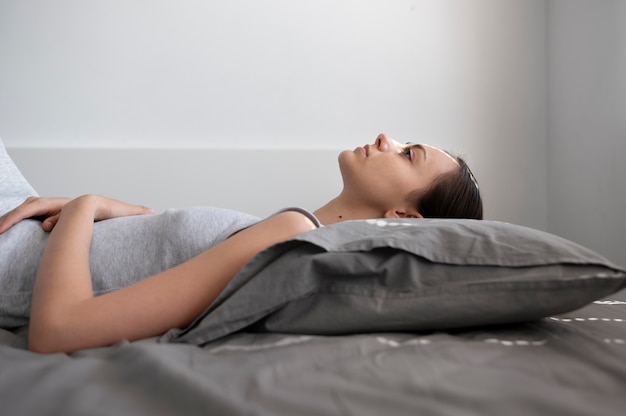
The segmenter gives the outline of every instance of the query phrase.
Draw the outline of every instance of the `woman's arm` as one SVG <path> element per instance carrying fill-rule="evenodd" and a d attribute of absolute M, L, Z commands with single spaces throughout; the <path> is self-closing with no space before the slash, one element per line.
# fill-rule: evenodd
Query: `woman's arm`
<path fill-rule="evenodd" d="M 126 214 L 114 211 L 126 209 L 116 205 L 121 203 L 96 196 L 86 196 L 71 201 L 63 208 L 43 254 L 34 286 L 29 334 L 29 349 L 41 352 L 72 351 L 83 348 L 108 345 L 123 339 L 134 340 L 159 335 L 171 328 L 186 326 L 208 307 L 244 264 L 260 251 L 275 243 L 316 228 L 310 220 L 297 212 L 282 213 L 242 231 L 223 242 L 178 266 L 153 276 L 126 288 L 97 297 L 93 296 L 88 257 L 94 219 L 102 219 Z"/>

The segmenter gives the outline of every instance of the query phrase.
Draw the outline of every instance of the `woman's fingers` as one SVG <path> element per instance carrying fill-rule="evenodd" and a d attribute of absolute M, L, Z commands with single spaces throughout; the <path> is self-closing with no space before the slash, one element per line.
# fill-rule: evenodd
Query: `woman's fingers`
<path fill-rule="evenodd" d="M 116 217 L 138 215 L 152 214 L 154 211 L 150 208 L 140 205 L 136 205 L 113 199 L 104 197 L 99 197 L 98 209 L 94 220 L 102 220 Z"/>
<path fill-rule="evenodd" d="M 14 225 L 15 224 L 10 221 L 10 218 L 7 218 L 8 213 L 0 217 L 0 234 L 4 232 L 9 229 L 12 225 Z"/>
<path fill-rule="evenodd" d="M 62 209 L 71 199 L 65 198 L 52 198 L 28 197 L 22 204 L 0 217 L 0 234 L 6 231 L 19 222 L 27 218 L 42 217 L 42 227 L 44 231 L 50 232 L 56 225 L 60 217 Z M 101 196 L 91 195 L 87 195 L 80 198 L 95 198 L 98 206 L 97 212 L 95 213 L 94 220 L 101 220 L 123 216 L 150 214 L 155 211 L 145 206 L 129 204 L 124 202 Z"/>
<path fill-rule="evenodd" d="M 47 232 L 51 232 L 58 221 L 60 216 L 60 212 L 56 214 L 47 218 L 42 222 L 42 226 L 43 230 Z"/>
<path fill-rule="evenodd" d="M 28 218 L 35 216 L 34 212 L 36 212 L 36 206 L 37 197 L 29 197 L 21 204 L 12 210 L 3 215 L 0 219 L 0 233 L 4 232 L 11 228 L 13 225 L 22 220 Z"/>
<path fill-rule="evenodd" d="M 44 217 L 47 219 L 54 216 L 58 216 L 62 208 L 71 199 L 65 198 L 52 198 L 28 197 L 22 204 L 0 217 L 0 233 L 5 232 L 17 223 L 27 218 L 40 217 Z M 55 224 L 56 220 L 52 223 Z"/>

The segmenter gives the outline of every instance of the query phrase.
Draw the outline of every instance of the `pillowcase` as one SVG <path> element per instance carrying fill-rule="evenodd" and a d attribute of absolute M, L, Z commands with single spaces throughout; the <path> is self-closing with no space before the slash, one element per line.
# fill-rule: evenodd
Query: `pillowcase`
<path fill-rule="evenodd" d="M 343 222 L 318 229 L 271 247 L 258 255 L 242 269 L 211 307 L 186 329 L 168 331 L 161 340 L 202 344 L 239 330 L 310 334 L 342 334 L 362 332 L 415 331 L 440 330 L 522 322 L 571 311 L 619 290 L 626 285 L 626 272 L 591 250 L 552 234 L 512 224 L 492 221 L 437 219 L 380 219 Z"/>

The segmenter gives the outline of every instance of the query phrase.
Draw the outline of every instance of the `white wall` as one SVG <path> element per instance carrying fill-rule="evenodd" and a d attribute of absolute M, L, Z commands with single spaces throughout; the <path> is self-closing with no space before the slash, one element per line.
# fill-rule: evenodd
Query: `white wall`
<path fill-rule="evenodd" d="M 0 6 L 0 134 L 8 148 L 58 149 L 62 148 L 301 149 L 339 150 L 370 142 L 382 130 L 401 140 L 422 141 L 460 153 L 469 160 L 483 188 L 487 217 L 545 229 L 547 225 L 547 140 L 546 1 L 537 0 L 269 0 L 191 1 L 3 0 Z M 284 178 L 292 189 L 299 182 L 297 175 Z M 234 170 L 227 173 L 243 181 L 245 173 Z M 42 165 L 33 175 L 51 176 Z M 52 186 L 39 191 L 48 195 L 60 189 Z M 75 165 L 62 164 L 71 173 Z M 231 153 L 236 166 L 236 151 Z"/>
<path fill-rule="evenodd" d="M 585 245 L 603 254 L 619 264 L 626 265 L 626 2 L 619 0 L 586 1 L 582 0 L 554 0 L 550 2 L 549 35 L 549 87 L 550 99 L 548 200 L 549 212 L 548 230 Z"/>

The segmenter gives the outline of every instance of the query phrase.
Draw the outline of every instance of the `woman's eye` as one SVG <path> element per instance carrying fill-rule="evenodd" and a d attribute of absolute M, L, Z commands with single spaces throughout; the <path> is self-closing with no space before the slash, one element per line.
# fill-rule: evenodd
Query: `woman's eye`
<path fill-rule="evenodd" d="M 409 159 L 407 160 L 412 160 L 411 149 L 409 148 L 407 148 L 402 151 L 402 153 L 403 155 Z"/>

